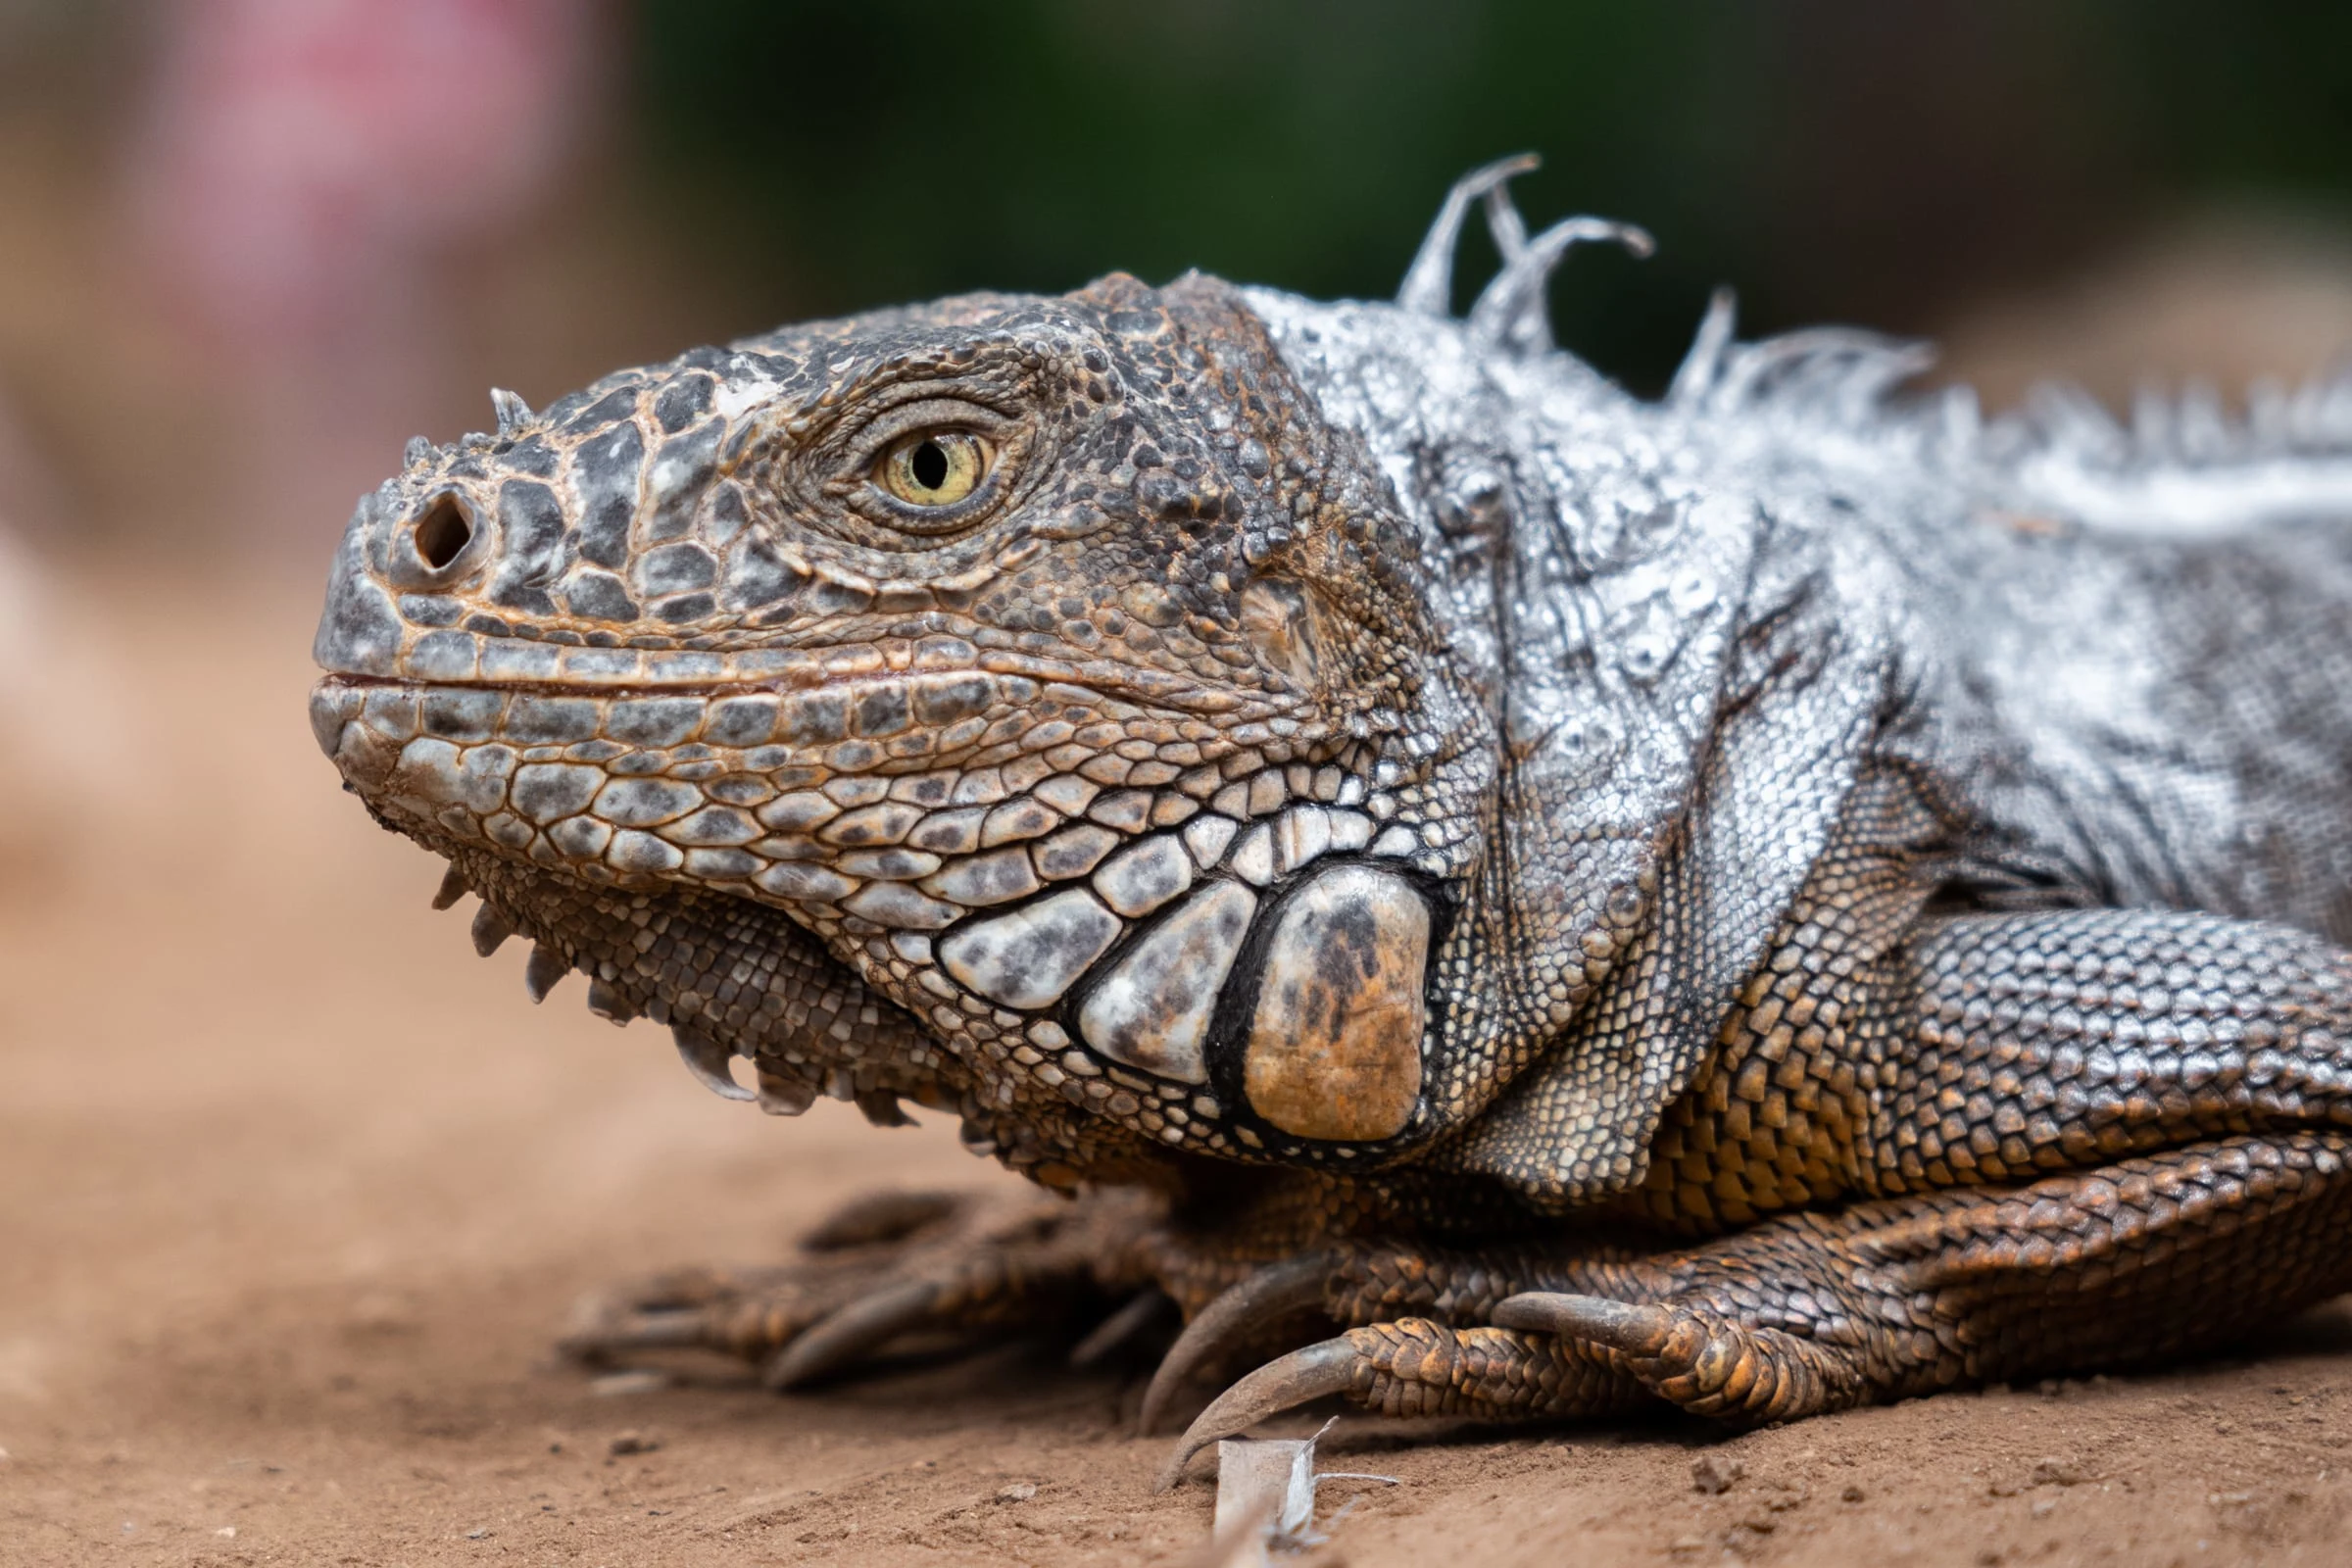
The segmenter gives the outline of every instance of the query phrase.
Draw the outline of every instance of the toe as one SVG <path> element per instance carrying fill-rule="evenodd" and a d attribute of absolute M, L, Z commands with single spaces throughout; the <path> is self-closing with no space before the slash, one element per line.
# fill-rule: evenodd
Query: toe
<path fill-rule="evenodd" d="M 859 1363 L 893 1340 L 931 1321 L 944 1294 L 939 1284 L 915 1280 L 885 1287 L 819 1319 L 777 1350 L 762 1369 L 762 1381 L 771 1389 L 788 1392 L 839 1374 Z"/>
<path fill-rule="evenodd" d="M 1672 1312 L 1663 1307 L 1570 1293 L 1531 1292 L 1510 1297 L 1496 1305 L 1491 1318 L 1497 1326 L 1571 1336 L 1638 1356 L 1655 1356 L 1665 1345 L 1675 1323 Z"/>
<path fill-rule="evenodd" d="M 1526 1293 L 1499 1303 L 1493 1314 L 1497 1323 L 1606 1348 L 1621 1366 L 1656 1395 L 1692 1413 L 1746 1426 L 1798 1418 L 1859 1403 L 1866 1387 L 1858 1360 L 1847 1348 L 1741 1322 L 1699 1302 L 1638 1303 L 1565 1293 Z"/>
<path fill-rule="evenodd" d="M 706 1313 L 693 1309 L 612 1312 L 601 1303 L 590 1302 L 576 1315 L 574 1326 L 557 1341 L 558 1353 L 583 1366 L 602 1367 L 635 1352 L 699 1348 L 704 1344 Z"/>

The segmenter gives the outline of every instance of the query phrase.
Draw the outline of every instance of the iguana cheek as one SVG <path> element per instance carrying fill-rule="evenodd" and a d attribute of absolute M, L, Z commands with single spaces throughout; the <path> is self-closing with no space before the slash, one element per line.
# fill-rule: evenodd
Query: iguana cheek
<path fill-rule="evenodd" d="M 1347 864 L 1308 884 L 1284 907 L 1266 949 L 1264 968 L 1244 1062 L 1244 1089 L 1250 1105 L 1267 1122 L 1295 1136 L 1332 1141 L 1377 1141 L 1403 1130 L 1421 1091 L 1425 966 L 1430 937 L 1428 906 L 1405 880 L 1376 868 Z"/>

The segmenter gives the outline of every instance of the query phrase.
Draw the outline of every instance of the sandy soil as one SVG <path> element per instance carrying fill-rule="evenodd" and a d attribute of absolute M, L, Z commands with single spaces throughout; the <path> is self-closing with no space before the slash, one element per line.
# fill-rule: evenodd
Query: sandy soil
<path fill-rule="evenodd" d="M 1150 1494 L 1162 1444 L 1126 1435 L 1141 1374 L 1067 1375 L 1049 1353 L 1011 1347 L 975 1364 L 924 1367 L 816 1396 L 777 1399 L 732 1378 L 616 1395 L 551 1361 L 546 1345 L 576 1294 L 614 1276 L 692 1259 L 760 1259 L 842 1197 L 878 1184 L 980 1184 L 1004 1178 L 958 1152 L 949 1127 L 883 1134 L 837 1105 L 781 1125 L 696 1088 L 650 1026 L 619 1033 L 585 1013 L 574 982 L 537 1010 L 522 994 L 519 951 L 473 959 L 460 913 L 428 912 L 436 867 L 341 799 L 302 721 L 310 592 L 154 579 L 98 583 L 116 606 L 74 677 L 118 683 L 98 712 L 146 763 L 132 800 L 63 814 L 0 873 L 0 1563 L 36 1564 L 1176 1563 L 1206 1536 L 1209 1487 Z M 1385 1471 L 1311 1561 L 1325 1564 L 1768 1562 L 2341 1563 L 2352 1536 L 2352 1314 L 2341 1302 L 2277 1335 L 2261 1356 L 2110 1381 L 1938 1398 L 1736 1438 L 1673 1420 L 1610 1429 L 1401 1431 L 1347 1422 L 1326 1443 L 1331 1467 Z M 1718 1493 L 1693 1485 L 1699 1462 L 1738 1479 Z"/>

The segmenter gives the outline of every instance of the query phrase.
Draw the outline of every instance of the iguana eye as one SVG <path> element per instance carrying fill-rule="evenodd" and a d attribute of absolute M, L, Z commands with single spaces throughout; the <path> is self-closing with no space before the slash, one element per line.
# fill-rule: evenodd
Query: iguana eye
<path fill-rule="evenodd" d="M 971 495 L 987 474 L 993 454 L 989 442 L 969 432 L 957 430 L 924 430 L 904 437 L 885 450 L 876 474 L 877 482 L 894 498 L 906 505 L 923 509 L 953 506 Z"/>

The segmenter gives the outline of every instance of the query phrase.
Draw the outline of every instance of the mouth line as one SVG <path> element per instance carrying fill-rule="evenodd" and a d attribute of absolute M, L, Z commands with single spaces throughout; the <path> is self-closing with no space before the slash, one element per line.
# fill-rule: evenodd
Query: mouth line
<path fill-rule="evenodd" d="M 683 682 L 553 680 L 540 678 L 423 678 L 328 671 L 315 683 L 318 689 L 444 691 L 485 691 L 556 698 L 613 700 L 671 697 L 711 701 L 750 695 L 785 696 L 959 676 L 1014 677 L 1154 706 L 1197 716 L 1212 716 L 1228 720 L 1270 717 L 1292 707 L 1278 698 L 1213 682 L 1104 662 L 1074 662 L 1017 654 L 1001 654 L 955 665 L 872 671 L 843 671 L 809 679 L 804 674 Z"/>
<path fill-rule="evenodd" d="M 756 679 L 687 683 L 629 683 L 572 682 L 527 679 L 427 679 L 332 672 L 320 676 L 314 685 L 321 689 L 435 691 L 481 691 L 553 697 L 609 700 L 668 697 L 716 699 L 748 695 L 780 695 L 852 686 L 862 682 L 889 679 L 893 676 L 845 676 L 812 683 L 788 683 Z M 911 672 L 895 678 L 913 678 Z"/>

